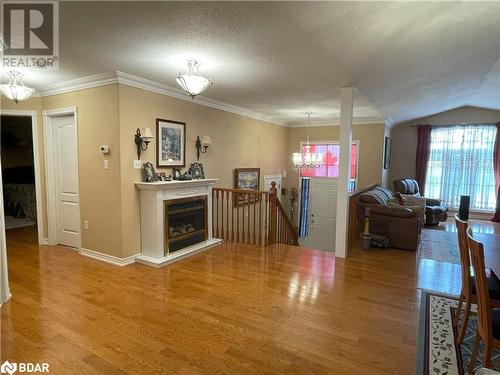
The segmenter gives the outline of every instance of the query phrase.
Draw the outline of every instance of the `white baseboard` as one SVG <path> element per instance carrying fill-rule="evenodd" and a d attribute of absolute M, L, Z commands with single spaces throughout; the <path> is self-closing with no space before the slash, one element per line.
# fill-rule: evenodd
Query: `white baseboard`
<path fill-rule="evenodd" d="M 140 255 L 140 253 L 124 258 L 120 258 L 110 255 L 105 254 L 84 248 L 80 248 L 79 253 L 84 256 L 104 262 L 115 265 L 120 266 L 126 266 L 135 263 L 135 258 Z"/>
<path fill-rule="evenodd" d="M 49 243 L 48 238 L 40 238 L 39 241 L 39 245 L 48 245 Z"/>

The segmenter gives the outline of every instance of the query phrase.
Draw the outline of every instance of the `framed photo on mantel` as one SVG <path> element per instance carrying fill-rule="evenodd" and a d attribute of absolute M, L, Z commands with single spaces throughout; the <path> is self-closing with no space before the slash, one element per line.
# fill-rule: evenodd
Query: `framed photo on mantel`
<path fill-rule="evenodd" d="M 186 139 L 186 124 L 182 122 L 160 119 L 156 119 L 157 156 L 156 154 L 157 167 L 184 167 L 186 163 L 185 161 Z"/>

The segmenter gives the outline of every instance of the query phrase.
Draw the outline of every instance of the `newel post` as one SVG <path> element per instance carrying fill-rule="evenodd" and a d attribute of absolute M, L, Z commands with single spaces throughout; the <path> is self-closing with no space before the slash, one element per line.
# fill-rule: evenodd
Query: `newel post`
<path fill-rule="evenodd" d="M 269 197 L 269 213 L 268 244 L 272 244 L 276 243 L 276 235 L 277 209 L 276 204 L 277 194 L 276 183 L 271 181 L 271 187 Z"/>

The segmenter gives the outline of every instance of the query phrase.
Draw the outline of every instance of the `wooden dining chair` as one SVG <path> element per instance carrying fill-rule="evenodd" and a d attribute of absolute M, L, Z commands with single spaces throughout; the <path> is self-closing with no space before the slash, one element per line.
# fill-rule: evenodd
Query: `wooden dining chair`
<path fill-rule="evenodd" d="M 489 296 L 484 258 L 484 251 L 483 244 L 474 239 L 472 231 L 469 227 L 467 231 L 467 236 L 470 252 L 470 256 L 475 276 L 476 295 L 478 310 L 478 318 L 476 336 L 468 369 L 470 375 L 474 369 L 481 340 L 484 342 L 484 355 L 482 363 L 485 368 L 491 367 L 491 354 L 493 349 L 500 349 L 500 309 L 492 309 Z"/>
<path fill-rule="evenodd" d="M 462 282 L 460 295 L 455 317 L 455 326 L 458 327 L 461 315 L 463 314 L 463 320 L 458 339 L 458 343 L 462 344 L 466 332 L 471 310 L 471 305 L 476 303 L 475 286 L 474 277 L 472 277 L 470 269 L 471 265 L 469 251 L 469 247 L 467 234 L 468 224 L 459 218 L 457 213 L 455 216 L 455 222 L 457 230 L 459 250 L 461 269 Z M 494 307 L 500 308 L 500 282 L 494 277 L 488 277 L 487 280 L 488 291 L 490 299 L 490 304 Z"/>

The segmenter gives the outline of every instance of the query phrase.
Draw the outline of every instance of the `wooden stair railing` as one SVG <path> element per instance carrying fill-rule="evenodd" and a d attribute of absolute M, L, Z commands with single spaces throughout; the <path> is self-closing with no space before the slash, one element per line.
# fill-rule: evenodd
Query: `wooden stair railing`
<path fill-rule="evenodd" d="M 298 246 L 298 234 L 288 218 L 284 209 L 277 197 L 274 181 L 270 192 L 238 189 L 218 188 L 212 188 L 212 229 L 214 237 L 234 242 L 264 246 L 275 243 L 281 243 Z"/>
<path fill-rule="evenodd" d="M 298 233 L 295 227 L 294 227 L 281 203 L 277 197 L 277 191 L 275 182 L 271 182 L 270 205 L 269 224 L 269 244 L 276 243 L 283 243 L 289 245 L 298 246 Z"/>

